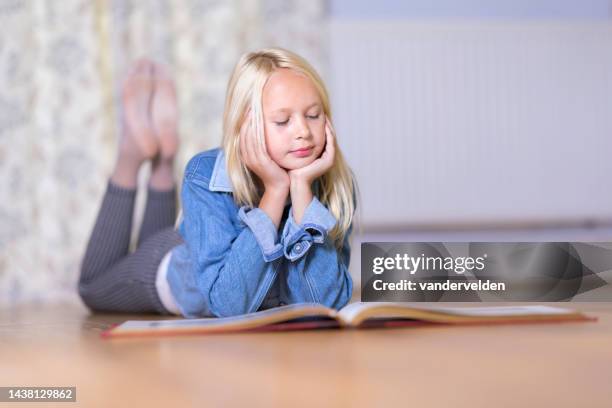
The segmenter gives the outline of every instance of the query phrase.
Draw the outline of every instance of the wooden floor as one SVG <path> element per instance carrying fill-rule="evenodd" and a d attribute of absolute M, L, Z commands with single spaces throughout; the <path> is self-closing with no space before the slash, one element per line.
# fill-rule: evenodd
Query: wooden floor
<path fill-rule="evenodd" d="M 61 406 L 111 407 L 124 406 L 194 406 L 341 406 L 485 407 L 498 406 L 570 407 L 612 407 L 612 303 L 573 303 L 561 305 L 586 311 L 600 319 L 594 323 L 539 324 L 466 327 L 437 326 L 416 328 L 232 334 L 162 338 L 101 340 L 99 333 L 114 323 L 130 319 L 158 319 L 153 315 L 90 315 L 84 307 L 57 305 L 0 310 L 0 386 L 77 386 L 77 403 L 55 404 Z M 0 402 L 0 406 L 28 406 L 25 402 L 18 405 Z M 50 404 L 30 403 L 38 407 Z"/>

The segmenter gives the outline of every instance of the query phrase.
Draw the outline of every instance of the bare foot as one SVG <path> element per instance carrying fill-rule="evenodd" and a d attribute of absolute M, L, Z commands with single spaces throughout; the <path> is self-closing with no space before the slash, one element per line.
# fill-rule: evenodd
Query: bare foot
<path fill-rule="evenodd" d="M 158 139 L 160 148 L 160 160 L 165 161 L 172 160 L 176 153 L 179 145 L 178 130 L 178 113 L 176 91 L 174 83 L 166 69 L 159 64 L 155 64 L 154 69 L 155 91 L 152 102 L 151 119 L 154 131 Z"/>
<path fill-rule="evenodd" d="M 140 59 L 135 65 L 124 84 L 122 96 L 123 108 L 122 123 L 123 127 L 120 139 L 120 152 L 124 157 L 128 157 L 141 162 L 155 157 L 159 151 L 159 144 L 152 127 L 150 114 L 154 91 L 154 65 L 150 60 Z"/>

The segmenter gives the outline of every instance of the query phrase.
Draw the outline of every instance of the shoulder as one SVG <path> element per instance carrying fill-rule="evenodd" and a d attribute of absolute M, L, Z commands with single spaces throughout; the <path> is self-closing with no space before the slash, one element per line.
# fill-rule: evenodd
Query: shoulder
<path fill-rule="evenodd" d="M 185 169 L 184 175 L 185 181 L 194 180 L 202 181 L 208 183 L 211 178 L 216 160 L 221 150 L 219 147 L 212 149 L 200 152 L 193 156 L 188 162 Z"/>

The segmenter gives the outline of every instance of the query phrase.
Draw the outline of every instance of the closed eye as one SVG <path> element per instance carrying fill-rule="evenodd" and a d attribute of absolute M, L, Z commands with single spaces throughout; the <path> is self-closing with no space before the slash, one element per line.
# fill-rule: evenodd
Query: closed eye
<path fill-rule="evenodd" d="M 283 126 L 289 123 L 289 119 L 286 120 L 281 122 L 277 121 L 273 122 L 278 126 Z M 318 119 L 320 115 L 320 113 L 316 115 L 307 115 L 307 118 L 314 120 Z"/>

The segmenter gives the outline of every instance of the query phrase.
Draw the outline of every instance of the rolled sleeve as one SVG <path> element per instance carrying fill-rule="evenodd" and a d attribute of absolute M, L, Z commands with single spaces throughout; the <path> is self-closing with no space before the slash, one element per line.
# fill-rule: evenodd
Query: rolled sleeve
<path fill-rule="evenodd" d="M 250 228 L 262 252 L 263 257 L 266 262 L 270 262 L 283 256 L 283 249 L 282 245 L 278 240 L 278 233 L 274 224 L 267 214 L 259 208 L 253 208 L 244 206 L 239 209 L 238 217 L 243 223 Z"/>
<path fill-rule="evenodd" d="M 329 232 L 336 225 L 337 220 L 325 206 L 315 196 L 304 212 L 301 224 L 296 223 L 293 216 L 293 208 L 289 211 L 289 215 L 284 227 L 281 240 L 283 253 L 288 260 L 294 261 L 305 255 L 313 244 L 323 244 Z"/>

